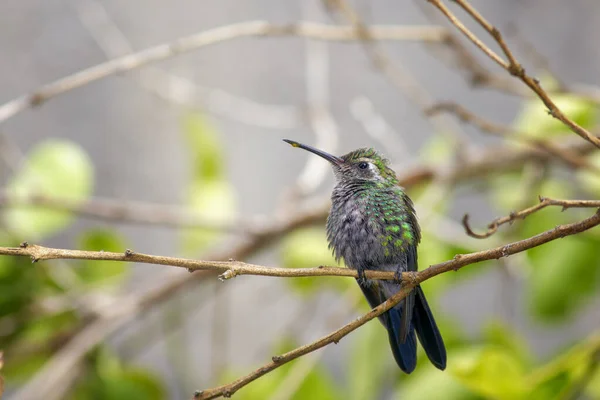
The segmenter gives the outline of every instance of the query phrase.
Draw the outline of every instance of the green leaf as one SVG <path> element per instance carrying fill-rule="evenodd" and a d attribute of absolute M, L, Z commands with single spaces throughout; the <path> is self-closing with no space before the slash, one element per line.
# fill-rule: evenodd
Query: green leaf
<path fill-rule="evenodd" d="M 93 167 L 86 153 L 75 143 L 63 140 L 51 139 L 36 146 L 30 153 L 24 165 L 12 178 L 7 187 L 7 192 L 17 198 L 28 198 L 32 196 L 43 196 L 63 198 L 72 201 L 83 201 L 90 195 L 93 185 Z M 12 207 L 4 210 L 4 220 L 9 231 L 19 236 L 32 240 L 39 240 L 65 228 L 74 218 L 71 213 L 32 207 L 20 208 Z"/>
<path fill-rule="evenodd" d="M 421 243 L 418 248 L 419 269 L 424 269 L 432 265 L 452 259 L 455 255 L 468 253 L 476 250 L 445 243 L 427 231 L 423 231 Z M 438 275 L 433 279 L 426 281 L 421 285 L 427 289 L 427 294 L 434 298 L 441 293 L 448 286 L 455 283 L 460 280 L 471 278 L 482 272 L 490 262 L 485 262 L 473 267 L 467 267 L 461 270 L 457 273 L 449 273 Z"/>
<path fill-rule="evenodd" d="M 586 391 L 593 393 L 596 388 L 594 378 L 588 380 L 590 370 L 597 362 L 597 356 L 600 349 L 600 335 L 592 335 L 591 337 L 579 343 L 571 348 L 567 351 L 543 365 L 539 367 L 525 378 L 533 385 L 532 396 L 529 398 L 555 398 L 560 399 L 567 398 L 571 398 L 573 393 L 583 388 L 579 387 L 583 381 L 588 381 Z M 591 398 L 597 398 L 592 395 Z"/>
<path fill-rule="evenodd" d="M 236 208 L 235 193 L 234 188 L 227 181 L 197 181 L 190 184 L 186 198 L 187 205 L 197 214 L 199 219 L 204 219 L 210 224 L 221 224 L 226 225 L 231 223 Z M 221 236 L 223 232 L 210 228 L 196 228 L 183 231 L 183 248 L 185 253 L 190 255 L 197 254 L 199 250 L 205 248 Z"/>
<path fill-rule="evenodd" d="M 547 107 L 537 98 L 533 98 L 527 101 L 515 123 L 515 128 L 518 132 L 522 132 L 525 136 L 536 139 L 547 139 L 570 132 L 569 128 L 557 119 L 549 115 Z M 553 95 L 553 100 L 560 110 L 571 119 L 583 127 L 588 128 L 595 126 L 595 122 L 597 118 L 597 111 L 595 105 L 591 102 L 572 95 L 561 94 Z"/>
<path fill-rule="evenodd" d="M 353 338 L 353 345 L 347 365 L 347 370 L 348 376 L 346 385 L 348 390 L 347 395 L 343 398 L 351 400 L 360 400 L 370 398 L 379 398 L 384 385 L 382 382 L 391 364 L 390 360 L 391 356 L 387 340 L 387 334 L 384 329 L 378 321 L 371 321 L 359 329 Z"/>
<path fill-rule="evenodd" d="M 586 387 L 585 392 L 589 398 L 594 399 L 600 399 L 600 368 L 596 368 L 596 371 L 592 375 L 587 386 Z"/>
<path fill-rule="evenodd" d="M 440 165 L 449 162 L 454 155 L 454 145 L 450 140 L 448 135 L 433 135 L 428 139 L 419 152 L 419 158 L 426 162 L 429 165 Z"/>
<path fill-rule="evenodd" d="M 27 380 L 43 367 L 52 354 L 48 351 L 41 351 L 26 357 L 21 357 L 11 360 L 9 359 L 10 362 L 5 362 L 2 370 L 2 374 L 6 380 L 12 384 L 17 384 L 21 382 L 27 382 Z"/>
<path fill-rule="evenodd" d="M 337 264 L 328 246 L 324 228 L 310 227 L 295 230 L 286 236 L 281 243 L 280 251 L 283 266 L 290 268 L 310 268 L 320 266 L 335 266 Z M 286 282 L 300 293 L 305 294 L 311 293 L 319 288 L 326 287 L 332 287 L 344 290 L 354 283 L 352 279 L 348 278 L 330 277 L 332 278 L 294 278 Z"/>
<path fill-rule="evenodd" d="M 226 180 L 224 172 L 224 151 L 220 142 L 218 133 L 206 116 L 199 114 L 189 114 L 184 121 L 184 133 L 188 144 L 187 148 L 193 164 L 193 172 L 192 181 L 186 191 L 186 203 L 196 212 L 199 219 L 205 219 L 208 225 L 231 225 L 236 207 L 235 202 L 235 190 Z M 185 231 L 182 242 L 184 253 L 191 256 L 212 243 L 219 238 L 222 232 L 213 228 L 199 228 Z"/>
<path fill-rule="evenodd" d="M 139 368 L 126 366 L 113 354 L 104 348 L 99 348 L 90 355 L 88 363 L 89 369 L 78 386 L 70 396 L 70 400 L 100 399 L 107 400 L 161 400 L 167 398 L 167 393 L 159 378 L 149 371 Z"/>
<path fill-rule="evenodd" d="M 90 260 L 82 260 L 79 267 L 75 269 L 76 273 L 87 283 L 98 283 L 110 279 L 113 283 L 115 277 L 120 279 L 125 277 L 124 273 L 129 270 L 126 264 L 122 262 Z M 118 234 L 116 231 L 108 229 L 93 229 L 82 234 L 78 239 L 78 248 L 91 251 L 124 252 L 127 247 L 125 242 L 125 238 Z"/>
<path fill-rule="evenodd" d="M 526 399 L 529 388 L 524 378 L 524 367 L 510 352 L 506 352 L 504 348 L 495 346 L 488 346 L 479 349 L 473 348 L 453 356 L 452 364 L 447 370 L 460 382 L 476 393 L 488 399 L 511 400 Z"/>
<path fill-rule="evenodd" d="M 580 187 L 589 193 L 595 196 L 600 196 L 600 173 L 596 171 L 587 169 L 580 169 L 576 172 L 576 176 L 580 184 Z M 587 157 L 587 161 L 592 165 L 600 169 L 600 152 L 596 151 Z"/>
<path fill-rule="evenodd" d="M 484 328 L 483 334 L 487 344 L 502 348 L 516 358 L 517 358 L 522 365 L 530 365 L 533 361 L 533 357 L 525 340 L 507 326 L 498 321 L 495 321 L 487 324 Z"/>
<path fill-rule="evenodd" d="M 597 267 L 600 263 L 600 242 L 582 234 L 544 245 L 539 251 L 527 253 L 534 267 L 534 273 L 531 279 L 527 281 L 528 287 L 527 291 L 531 297 L 531 307 L 535 315 L 547 321 L 555 321 L 565 317 L 578 310 L 581 305 L 596 291 L 600 278 L 600 271 Z"/>
<path fill-rule="evenodd" d="M 302 362 L 307 362 L 308 358 L 301 358 L 292 362 L 285 364 L 240 390 L 236 395 L 245 400 L 260 400 L 272 398 L 282 391 L 289 397 L 285 397 L 294 400 L 315 399 L 334 400 L 343 399 L 339 389 L 335 384 L 328 371 L 318 363 L 310 368 L 308 374 Z M 281 354 L 299 346 L 295 342 L 283 337 L 274 347 L 272 354 Z M 230 382 L 240 376 L 240 372 L 230 371 L 225 372 L 219 381 L 223 383 Z M 299 385 L 293 392 L 289 393 L 290 387 L 285 384 L 288 382 L 293 385 Z"/>
<path fill-rule="evenodd" d="M 402 382 L 397 391 L 396 399 L 425 400 L 435 399 L 458 400 L 478 400 L 483 398 L 468 390 L 463 384 L 462 384 L 450 373 L 445 371 L 441 371 L 429 364 L 421 366 L 407 379 Z"/>
<path fill-rule="evenodd" d="M 122 372 L 113 376 L 109 376 L 103 380 L 104 387 L 102 399 L 111 400 L 161 400 L 167 397 L 166 392 L 159 380 L 158 377 L 146 370 L 133 368 L 127 368 Z"/>
<path fill-rule="evenodd" d="M 197 114 L 189 114 L 184 122 L 185 139 L 187 139 L 188 149 L 192 156 L 195 177 L 204 181 L 217 180 L 223 179 L 224 155 L 221 144 L 218 138 L 218 133 L 205 115 Z"/>
<path fill-rule="evenodd" d="M 308 374 L 298 389 L 290 399 L 295 400 L 316 399 L 329 400 L 343 399 L 344 397 L 340 396 L 339 391 L 327 370 L 319 365 L 317 365 Z M 285 391 L 285 387 L 279 389 Z M 294 373 L 292 369 L 289 373 Z"/>

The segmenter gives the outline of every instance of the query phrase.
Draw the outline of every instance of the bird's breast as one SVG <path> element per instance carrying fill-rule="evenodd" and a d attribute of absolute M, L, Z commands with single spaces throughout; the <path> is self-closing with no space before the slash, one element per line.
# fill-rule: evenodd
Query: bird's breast
<path fill-rule="evenodd" d="M 405 258 L 405 251 L 412 235 L 410 225 L 403 221 L 401 213 L 386 210 L 386 203 L 379 203 L 363 200 L 354 201 L 352 199 L 342 202 L 334 202 L 327 223 L 327 231 L 329 243 L 337 259 L 343 258 L 347 266 L 355 269 L 364 268 L 368 266 L 379 266 L 399 262 Z"/>

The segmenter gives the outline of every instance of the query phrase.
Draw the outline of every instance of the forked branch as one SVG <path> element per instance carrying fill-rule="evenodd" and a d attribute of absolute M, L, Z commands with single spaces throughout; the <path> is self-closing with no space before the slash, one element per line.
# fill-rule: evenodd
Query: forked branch
<path fill-rule="evenodd" d="M 573 132 L 592 143 L 600 149 L 600 138 L 591 134 L 588 130 L 584 128 L 566 116 L 558 107 L 543 88 L 538 80 L 527 74 L 522 66 L 517 60 L 509 48 L 498 29 L 490 23 L 466 0 L 454 0 L 454 2 L 470 15 L 475 21 L 489 33 L 500 47 L 508 61 L 505 60 L 490 48 L 460 21 L 460 19 L 444 4 L 442 0 L 426 0 L 441 11 L 442 14 L 466 37 L 491 59 L 512 75 L 518 78 L 522 81 L 540 98 L 547 108 L 550 115 L 557 119 L 570 128 Z"/>

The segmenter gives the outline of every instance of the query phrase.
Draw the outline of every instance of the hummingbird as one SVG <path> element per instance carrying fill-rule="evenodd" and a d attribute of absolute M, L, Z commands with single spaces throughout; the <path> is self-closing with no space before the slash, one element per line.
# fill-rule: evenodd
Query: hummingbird
<path fill-rule="evenodd" d="M 336 181 L 331 197 L 332 203 L 326 226 L 328 243 L 337 261 L 343 259 L 348 267 L 357 271 L 357 282 L 371 307 L 376 307 L 400 290 L 402 272 L 418 271 L 417 250 L 421 235 L 413 203 L 399 183 L 394 172 L 389 166 L 389 161 L 373 148 L 361 148 L 338 157 L 313 147 L 292 140 L 284 139 L 288 144 L 315 154 L 327 160 L 332 166 Z M 417 358 L 416 336 L 432 364 L 442 371 L 446 366 L 446 352 L 443 340 L 421 287 L 417 285 L 407 297 L 394 307 L 379 316 L 379 320 L 387 330 L 390 346 L 396 362 L 401 370 L 408 374 L 415 370 Z M 396 273 L 396 281 L 366 279 L 365 270 L 387 271 Z"/>

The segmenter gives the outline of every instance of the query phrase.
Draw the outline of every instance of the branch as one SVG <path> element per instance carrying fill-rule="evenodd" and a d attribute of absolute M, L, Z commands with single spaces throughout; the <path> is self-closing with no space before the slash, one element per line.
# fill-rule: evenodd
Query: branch
<path fill-rule="evenodd" d="M 44 400 L 58 400 L 64 398 L 76 375 L 62 372 L 76 370 L 80 361 L 87 353 L 105 340 L 109 335 L 135 317 L 156 306 L 188 287 L 215 275 L 209 271 L 200 271 L 191 275 L 181 274 L 161 278 L 159 283 L 146 289 L 141 293 L 131 293 L 102 309 L 101 317 L 86 322 L 84 328 L 46 363 L 13 397 L 23 400 L 37 400 L 40 393 L 44 393 Z M 243 259 L 276 241 L 292 230 L 323 220 L 326 209 L 315 207 L 310 209 L 303 209 L 284 218 L 273 218 L 261 228 L 259 232 L 243 235 L 233 247 L 217 248 L 206 256 L 211 259 L 223 260 L 229 257 Z"/>
<path fill-rule="evenodd" d="M 600 172 L 600 169 L 586 160 L 578 155 L 557 146 L 551 142 L 546 140 L 537 139 L 530 137 L 524 132 L 515 131 L 511 127 L 494 123 L 476 115 L 458 103 L 450 102 L 442 102 L 434 105 L 425 112 L 430 115 L 434 115 L 441 112 L 448 112 L 455 115 L 461 122 L 469 123 L 477 127 L 482 131 L 493 135 L 514 140 L 544 151 L 558 158 L 567 165 L 573 168 L 584 168 Z"/>
<path fill-rule="evenodd" d="M 116 309 L 112 303 L 105 313 L 95 320 L 83 330 L 86 334 L 78 335 L 61 350 L 19 393 L 25 393 L 32 396 L 23 398 L 37 398 L 32 394 L 39 393 L 41 386 L 56 388 L 57 395 L 51 398 L 60 398 L 68 386 L 61 377 L 66 376 L 56 372 L 66 366 L 73 368 L 80 358 L 131 317 L 156 304 L 191 283 L 207 277 L 210 273 L 205 272 L 192 275 L 192 279 L 184 275 L 179 275 L 141 295 L 133 295 L 121 302 L 121 306 Z M 131 252 L 119 253 L 92 252 L 56 249 L 24 244 L 19 248 L 0 248 L 0 254 L 32 257 L 34 261 L 59 258 L 105 260 L 148 263 L 175 266 L 194 270 L 201 269 L 224 272 L 223 280 L 242 274 L 253 274 L 267 276 L 345 276 L 356 277 L 355 271 L 332 267 L 297 269 L 270 268 L 231 261 L 222 262 L 189 260 L 178 258 L 160 257 Z M 416 284 L 440 273 L 472 263 L 494 258 L 500 258 L 547 242 L 554 239 L 586 230 L 600 223 L 600 212 L 593 217 L 576 224 L 560 226 L 553 230 L 526 240 L 483 252 L 455 256 L 454 260 L 431 267 L 416 274 L 407 272 L 401 276 L 404 282 Z M 214 254 L 213 258 L 221 258 L 227 253 L 242 258 L 276 238 L 281 237 L 282 233 L 313 221 L 321 216 L 319 210 L 312 213 L 304 213 L 286 221 L 274 224 L 259 235 L 250 235 L 250 240 L 243 242 L 233 250 Z M 394 277 L 382 272 L 369 271 L 366 276 L 372 279 L 389 279 Z M 358 327 L 336 333 L 332 338 L 340 338 Z M 588 206 L 587 201 L 571 202 L 567 206 Z M 284 359 L 288 361 L 299 356 L 298 354 L 292 358 Z M 371 319 L 378 314 L 369 314 Z M 402 298 L 393 297 L 398 301 Z M 322 343 L 318 348 L 328 343 Z"/>
<path fill-rule="evenodd" d="M 250 233 L 260 231 L 261 221 L 257 218 L 238 220 L 231 222 L 212 220 L 199 215 L 192 209 L 176 206 L 136 201 L 96 197 L 84 201 L 65 198 L 34 194 L 24 196 L 6 191 L 0 191 L 0 207 L 24 208 L 31 207 L 40 207 L 46 209 L 73 213 L 85 217 L 115 222 L 145 225 L 158 225 L 170 228 L 205 228 L 225 231 Z"/>
<path fill-rule="evenodd" d="M 241 388 L 262 376 L 283 365 L 295 359 L 312 352 L 332 343 L 337 343 L 344 337 L 361 326 L 398 304 L 416 285 L 437 275 L 450 271 L 456 271 L 464 266 L 480 262 L 509 256 L 541 245 L 556 239 L 586 231 L 600 224 L 600 209 L 594 215 L 582 221 L 560 226 L 532 237 L 488 250 L 473 253 L 456 255 L 453 259 L 439 264 L 433 265 L 426 269 L 418 272 L 407 273 L 410 277 L 403 285 L 402 289 L 387 300 L 364 315 L 347 324 L 341 328 L 309 344 L 302 346 L 284 354 L 272 357 L 272 361 L 231 383 L 203 391 L 199 391 L 194 394 L 194 400 L 205 400 L 220 397 L 229 397 Z"/>
<path fill-rule="evenodd" d="M 213 271 L 222 273 L 218 278 L 223 281 L 242 275 L 251 275 L 281 277 L 337 276 L 352 277 L 357 278 L 359 274 L 354 270 L 345 268 L 322 266 L 315 268 L 279 268 L 256 265 L 233 260 L 225 261 L 208 261 L 171 257 L 160 256 L 138 253 L 128 250 L 122 253 L 99 251 L 88 251 L 52 248 L 31 244 L 24 242 L 18 247 L 0 247 L 0 255 L 19 256 L 27 256 L 31 258 L 33 263 L 40 261 L 55 259 L 95 260 L 145 263 L 146 264 L 163 265 L 184 268 L 190 272 L 199 271 Z M 372 271 L 367 271 L 366 276 L 370 279 L 395 279 L 394 272 Z"/>
<path fill-rule="evenodd" d="M 540 196 L 539 199 L 540 203 L 536 205 L 518 212 L 511 212 L 508 216 L 497 218 L 487 225 L 488 229 L 485 233 L 479 234 L 473 231 L 469 223 L 469 215 L 465 214 L 462 220 L 463 225 L 467 234 L 472 237 L 480 239 L 484 239 L 493 235 L 501 225 L 512 222 L 518 219 L 524 219 L 528 216 L 540 210 L 549 206 L 562 206 L 563 211 L 569 208 L 600 208 L 600 200 L 559 200 L 547 198 Z"/>
<path fill-rule="evenodd" d="M 420 84 L 410 71 L 396 60 L 393 60 L 389 55 L 382 47 L 378 46 L 378 38 L 371 34 L 367 24 L 363 20 L 359 14 L 347 0 L 328 0 L 328 5 L 333 6 L 354 26 L 359 35 L 367 55 L 375 67 L 395 86 L 404 93 L 407 98 L 416 105 L 419 110 L 427 117 L 426 111 L 433 103 L 433 98 L 424 86 Z M 442 116 L 441 118 L 430 118 L 429 120 L 439 134 L 445 134 L 450 135 L 450 139 L 455 143 L 459 149 L 464 149 L 466 146 L 459 146 L 458 143 L 463 143 L 466 136 L 459 126 L 453 121 Z M 438 42 L 446 44 L 450 39 L 450 32 L 446 32 L 444 39 Z"/>
<path fill-rule="evenodd" d="M 170 58 L 180 54 L 225 41 L 243 37 L 262 36 L 278 37 L 283 36 L 299 36 L 318 40 L 337 41 L 353 41 L 360 38 L 360 33 L 352 27 L 344 26 L 335 26 L 311 22 L 302 22 L 285 25 L 277 25 L 264 21 L 250 21 L 227 25 L 201 32 L 121 57 L 94 66 L 45 85 L 30 94 L 21 96 L 6 103 L 0 107 L 0 123 L 29 108 L 37 106 L 56 96 L 114 74 L 125 72 L 145 65 Z M 444 40 L 445 29 L 437 27 L 419 26 L 373 26 L 368 28 L 371 35 L 381 40 L 438 41 Z"/>
<path fill-rule="evenodd" d="M 84 217 L 122 223 L 163 226 L 169 228 L 205 228 L 238 233 L 244 233 L 261 235 L 265 230 L 269 231 L 269 224 L 260 218 L 254 218 L 238 220 L 233 223 L 214 221 L 200 217 L 192 210 L 176 206 L 134 201 L 96 197 L 83 202 L 65 198 L 40 195 L 17 196 L 5 191 L 0 191 L 0 208 L 9 207 L 40 207 L 53 210 L 71 212 Z M 530 161 L 546 161 L 551 162 L 555 160 L 550 153 L 537 149 L 517 149 L 509 147 L 491 146 L 473 153 L 449 169 L 446 165 L 435 167 L 428 165 L 417 166 L 397 176 L 400 184 L 407 189 L 419 184 L 427 183 L 441 176 L 448 176 L 454 183 L 483 176 L 492 171 L 508 171 L 517 170 Z M 557 152 L 568 153 L 580 160 L 594 148 L 586 142 L 568 140 L 564 143 L 546 142 L 548 146 L 553 146 Z M 325 220 L 329 203 L 324 201 L 323 205 L 311 208 L 309 220 L 305 224 L 317 223 Z"/>
<path fill-rule="evenodd" d="M 465 0 L 454 0 L 457 4 L 471 16 L 475 21 L 489 33 L 500 47 L 508 61 L 504 60 L 486 45 L 461 22 L 444 4 L 441 0 L 427 0 L 442 12 L 453 25 L 490 58 L 508 72 L 522 81 L 539 97 L 546 106 L 550 115 L 559 120 L 571 129 L 576 134 L 592 143 L 600 149 L 600 139 L 564 115 L 541 86 L 539 81 L 526 74 L 525 70 L 522 66 L 516 59 L 508 47 L 499 30 L 485 19 L 482 15 Z"/>

